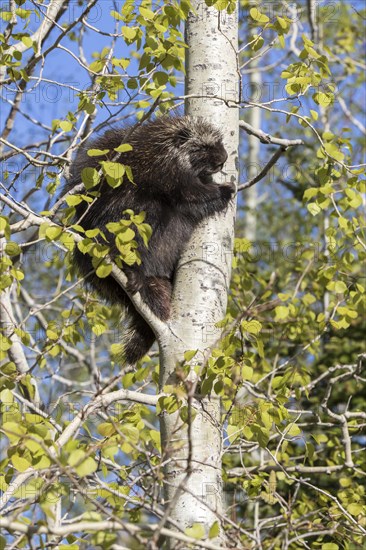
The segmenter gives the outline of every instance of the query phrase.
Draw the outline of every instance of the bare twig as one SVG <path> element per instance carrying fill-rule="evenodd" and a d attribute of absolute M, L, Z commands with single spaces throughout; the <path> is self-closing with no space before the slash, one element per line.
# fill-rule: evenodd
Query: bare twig
<path fill-rule="evenodd" d="M 266 133 L 259 129 L 254 128 L 254 127 L 242 120 L 239 123 L 240 127 L 246 131 L 250 135 L 257 137 L 261 143 L 268 144 L 275 144 L 281 146 L 279 148 L 258 175 L 243 184 L 238 185 L 238 191 L 247 189 L 263 179 L 286 150 L 287 148 L 292 146 L 303 145 L 304 143 L 302 139 L 292 140 L 278 138 Z"/>
<path fill-rule="evenodd" d="M 274 144 L 286 148 L 293 146 L 300 145 L 304 145 L 304 141 L 301 139 L 292 140 L 279 138 L 270 135 L 259 129 L 254 128 L 254 127 L 242 120 L 239 120 L 239 127 L 246 131 L 249 135 L 253 135 L 257 137 L 263 144 Z"/>

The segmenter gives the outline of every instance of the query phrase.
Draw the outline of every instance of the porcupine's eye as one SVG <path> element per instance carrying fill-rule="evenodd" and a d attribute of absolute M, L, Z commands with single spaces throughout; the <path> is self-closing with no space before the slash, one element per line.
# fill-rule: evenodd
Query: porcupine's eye
<path fill-rule="evenodd" d="M 213 173 L 214 173 L 218 172 L 222 170 L 225 163 L 223 162 L 224 163 L 217 164 L 217 165 L 213 167 Z"/>

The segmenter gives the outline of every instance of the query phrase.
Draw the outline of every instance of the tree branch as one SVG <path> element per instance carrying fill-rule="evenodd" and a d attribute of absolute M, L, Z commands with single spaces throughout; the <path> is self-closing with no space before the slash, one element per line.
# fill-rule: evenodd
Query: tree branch
<path fill-rule="evenodd" d="M 240 119 L 239 124 L 240 128 L 246 131 L 249 135 L 253 135 L 257 137 L 262 143 L 267 144 L 272 144 L 279 145 L 285 148 L 285 149 L 291 146 L 304 145 L 304 141 L 300 139 L 293 140 L 278 138 L 270 135 L 259 129 L 255 128 L 246 122 Z"/>
<path fill-rule="evenodd" d="M 255 128 L 246 122 L 242 120 L 239 123 L 240 128 L 244 129 L 248 134 L 257 137 L 261 143 L 268 144 L 275 144 L 281 146 L 279 148 L 258 175 L 243 184 L 239 184 L 238 191 L 247 189 L 263 179 L 278 160 L 287 149 L 287 148 L 292 146 L 303 145 L 304 143 L 302 139 L 291 140 L 279 138 L 267 134 L 261 130 Z"/>
<path fill-rule="evenodd" d="M 18 521 L 12 521 L 4 518 L 0 518 L 0 527 L 6 528 L 12 531 L 31 535 L 36 534 L 51 534 L 62 537 L 79 532 L 127 531 L 134 534 L 138 534 L 142 532 L 142 527 L 137 526 L 136 524 L 113 521 L 81 521 L 51 529 L 50 527 L 42 526 L 36 527 L 33 525 L 27 525 Z M 194 544 L 195 547 L 204 548 L 210 550 L 225 550 L 225 547 L 217 545 L 208 541 L 197 540 L 184 534 L 164 527 L 161 531 L 162 535 L 176 539 L 189 544 Z M 143 529 L 153 533 L 157 530 L 158 526 L 145 524 Z"/>
<path fill-rule="evenodd" d="M 258 175 L 243 184 L 239 184 L 237 191 L 245 190 L 251 187 L 258 182 L 264 178 L 272 167 L 282 155 L 286 149 L 285 147 L 280 147 L 261 171 Z"/>
<path fill-rule="evenodd" d="M 111 257 L 108 254 L 104 259 L 112 265 L 112 269 L 111 276 L 117 281 L 128 296 L 139 314 L 141 314 L 151 327 L 155 333 L 162 337 L 167 330 L 167 324 L 157 317 L 143 301 L 139 292 L 133 294 L 127 290 L 128 281 L 127 277 L 121 269 L 116 265 Z M 69 229 L 65 228 L 52 221 L 47 217 L 39 215 L 33 212 L 28 208 L 17 202 L 10 197 L 0 193 L 0 201 L 4 203 L 15 212 L 24 217 L 24 223 L 23 230 L 33 225 L 39 226 L 46 222 L 52 227 L 56 227 L 61 229 L 67 234 L 77 243 L 82 241 L 84 237 Z"/>
<path fill-rule="evenodd" d="M 3 330 L 3 334 L 12 343 L 8 351 L 10 360 L 13 361 L 19 374 L 24 375 L 30 371 L 30 368 L 24 352 L 22 343 L 20 338 L 15 331 L 17 327 L 17 322 L 13 311 L 13 307 L 10 296 L 11 290 L 13 285 L 12 285 L 2 291 L 0 301 L 1 325 Z M 40 402 L 40 398 L 36 382 L 32 377 L 32 384 L 34 388 L 34 401 L 36 406 L 39 406 Z M 6 242 L 5 238 L 0 238 L 0 257 L 7 253 L 5 251 Z"/>
<path fill-rule="evenodd" d="M 39 27 L 30 37 L 32 41 L 37 43 L 38 54 L 40 51 L 41 45 L 44 40 L 54 25 L 57 18 L 60 13 L 66 9 L 69 2 L 68 0 L 51 0 L 47 8 L 45 16 L 41 19 L 41 23 Z M 29 49 L 29 46 L 22 42 L 18 42 L 18 43 L 11 46 L 7 51 L 7 55 L 12 55 L 16 51 L 21 52 L 21 53 Z"/>
<path fill-rule="evenodd" d="M 55 447 L 50 448 L 49 453 L 51 458 L 55 457 L 57 453 L 76 433 L 89 416 L 99 410 L 107 407 L 117 401 L 130 401 L 152 406 L 156 406 L 158 399 L 164 394 L 150 395 L 144 394 L 134 391 L 121 389 L 110 393 L 96 395 L 94 399 L 85 405 L 82 409 L 67 426 L 56 441 Z M 29 468 L 14 479 L 9 486 L 0 499 L 0 509 L 4 508 L 8 502 L 13 496 L 16 490 L 30 477 L 36 472 L 33 468 Z"/>

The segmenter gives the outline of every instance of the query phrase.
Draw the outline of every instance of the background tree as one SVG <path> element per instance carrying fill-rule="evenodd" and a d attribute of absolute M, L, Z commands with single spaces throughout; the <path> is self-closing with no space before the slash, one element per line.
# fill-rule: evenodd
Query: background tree
<path fill-rule="evenodd" d="M 192 5 L 187 2 L 114 2 L 112 8 L 97 0 L 84 3 L 64 1 L 30 2 L 16 0 L 1 5 L 1 149 L 2 153 L 1 204 L 1 395 L 3 444 L 0 467 L 2 548 L 160 548 L 167 537 L 174 547 L 273 549 L 318 548 L 328 550 L 363 548 L 365 533 L 365 464 L 364 233 L 364 149 L 365 123 L 362 107 L 365 68 L 363 58 L 365 9 L 361 2 L 241 2 L 239 8 L 240 40 L 234 76 L 229 70 L 226 78 L 242 82 L 240 88 L 207 86 L 202 90 L 183 89 L 186 46 L 182 29 Z M 70 222 L 75 203 L 86 198 L 82 187 L 62 200 L 60 187 L 77 146 L 112 123 L 137 122 L 182 106 L 187 98 L 193 111 L 205 96 L 204 114 L 220 123 L 223 112 L 241 113 L 241 178 L 231 286 L 227 314 L 219 323 L 219 307 L 201 335 L 192 341 L 192 330 L 180 307 L 192 294 L 199 306 L 210 263 L 226 265 L 231 251 L 202 236 L 220 227 L 213 221 L 191 243 L 203 247 L 204 264 L 192 283 L 185 282 L 194 270 L 182 262 L 176 287 L 177 329 L 189 328 L 189 350 L 167 348 L 160 359 L 156 349 L 135 367 L 121 369 L 118 354 L 123 326 L 119 312 L 85 290 L 70 268 L 70 251 L 79 244 L 108 261 L 107 251 L 94 246 L 95 235 L 78 233 Z M 218 441 L 214 459 L 216 468 L 221 447 L 224 499 L 220 509 L 220 474 L 215 485 L 202 469 L 202 486 L 192 487 L 191 466 L 193 442 L 204 433 L 205 414 L 215 423 Z M 178 434 L 183 460 L 172 490 L 179 501 L 167 506 L 162 492 L 174 468 L 174 456 L 161 449 L 158 412 L 170 430 L 177 420 L 188 435 Z M 232 3 L 216 2 L 206 19 L 206 5 L 198 13 L 213 30 L 211 40 L 228 37 L 225 25 L 234 14 Z M 130 232 L 126 231 L 121 260 L 139 260 Z M 111 185 L 129 185 L 126 174 L 109 173 Z M 130 218 L 129 230 L 144 231 L 140 217 Z M 202 512 L 193 523 L 185 505 Z M 113 272 L 123 286 L 124 274 L 114 265 Z M 172 353 L 179 355 L 180 365 L 174 371 Z M 175 378 L 167 380 L 159 360 Z M 149 315 L 137 296 L 136 305 Z M 191 431 L 198 419 L 199 433 Z"/>

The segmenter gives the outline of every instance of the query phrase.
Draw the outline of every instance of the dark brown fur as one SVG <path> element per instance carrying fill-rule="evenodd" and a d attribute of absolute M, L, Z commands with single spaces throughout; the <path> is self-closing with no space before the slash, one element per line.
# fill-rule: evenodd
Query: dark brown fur
<path fill-rule="evenodd" d="M 131 128 L 114 128 L 80 149 L 71 168 L 71 176 L 65 190 L 69 190 L 81 181 L 81 170 L 87 166 L 99 168 L 99 161 L 106 157 L 90 157 L 85 153 L 89 148 L 111 149 L 110 159 L 117 154 L 112 150 L 126 140 L 134 148 L 130 152 L 119 154 L 116 161 L 131 166 L 135 185 L 125 180 L 120 187 L 113 189 L 104 181 L 100 184 L 100 195 L 87 211 L 85 202 L 77 206 L 75 221 L 82 216 L 81 224 L 84 229 L 101 228 L 109 240 L 111 257 L 118 254 L 113 235 L 104 228 L 107 223 L 121 220 L 124 210 L 131 209 L 136 213 L 146 211 L 146 222 L 151 225 L 153 233 L 147 248 L 139 241 L 139 251 L 142 261 L 141 265 L 128 266 L 124 269 L 129 281 L 129 291 L 139 291 L 144 301 L 159 318 L 165 320 L 169 317 L 173 278 L 177 262 L 195 227 L 205 218 L 226 208 L 234 192 L 233 184 L 219 185 L 213 182 L 212 174 L 220 171 L 227 158 L 220 133 L 217 128 L 202 119 L 195 119 L 188 117 L 162 117 L 137 127 L 131 134 Z M 127 363 L 134 363 L 148 351 L 156 338 L 149 326 L 136 311 L 127 295 L 112 277 L 100 279 L 93 272 L 88 279 L 89 283 L 103 298 L 126 308 L 129 319 L 129 327 L 124 338 L 124 353 Z M 82 276 L 92 272 L 90 256 L 76 250 L 73 260 Z"/>

